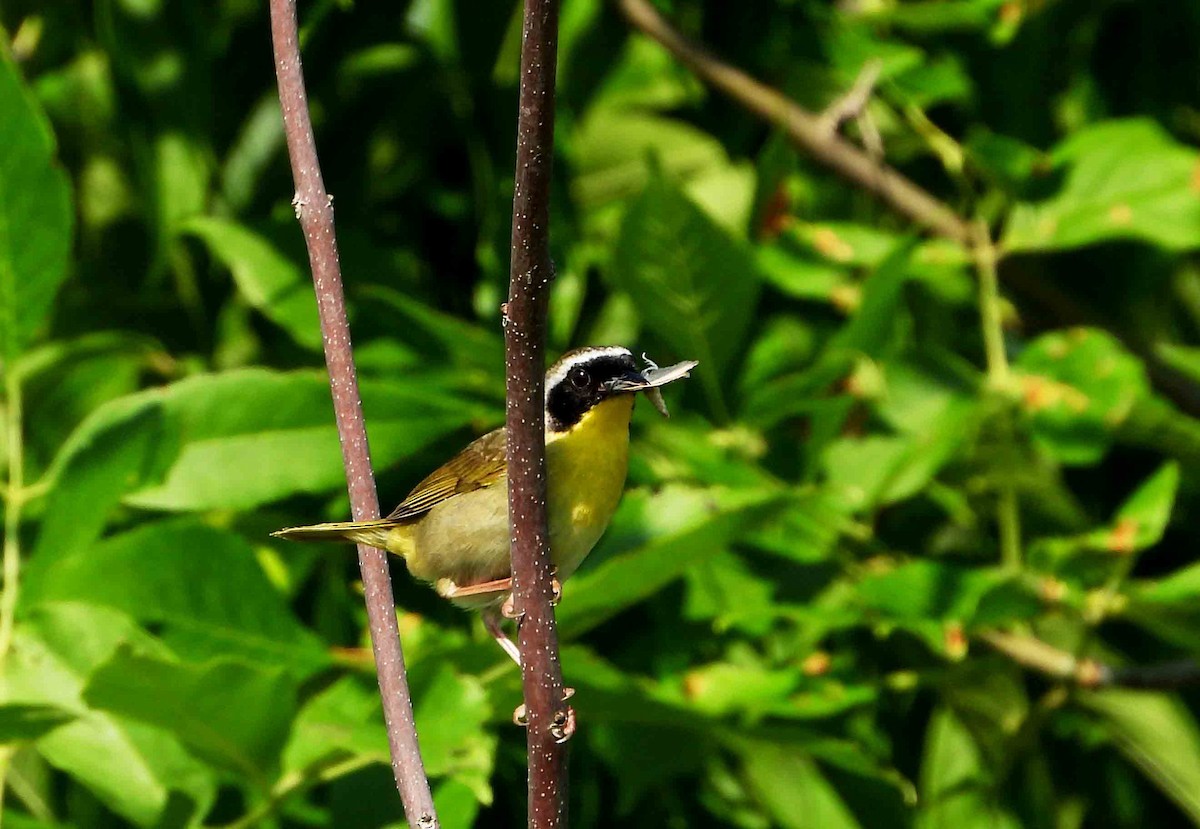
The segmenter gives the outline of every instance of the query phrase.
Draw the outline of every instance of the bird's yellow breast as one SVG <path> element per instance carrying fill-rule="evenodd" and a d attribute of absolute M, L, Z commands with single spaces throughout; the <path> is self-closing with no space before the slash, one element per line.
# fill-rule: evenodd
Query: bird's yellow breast
<path fill-rule="evenodd" d="M 592 408 L 568 431 L 547 434 L 548 518 L 552 559 L 560 582 L 572 574 L 595 545 L 609 523 L 622 495 L 627 471 L 629 425 L 634 401 L 631 394 L 607 399 Z M 417 521 L 392 528 L 387 549 L 403 556 L 414 576 L 431 582 L 447 579 L 461 586 L 507 577 L 510 567 L 506 476 L 501 476 L 493 485 L 455 496 L 438 505 Z"/>
<path fill-rule="evenodd" d="M 622 495 L 627 472 L 629 426 L 634 399 L 633 395 L 622 395 L 605 400 L 591 409 L 568 432 L 547 436 L 548 514 L 552 555 L 561 581 L 571 575 L 594 546 L 607 527 Z"/>

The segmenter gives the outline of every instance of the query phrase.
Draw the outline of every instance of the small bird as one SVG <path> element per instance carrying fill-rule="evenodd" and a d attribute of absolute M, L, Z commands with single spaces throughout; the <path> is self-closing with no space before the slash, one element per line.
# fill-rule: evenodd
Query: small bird
<path fill-rule="evenodd" d="M 499 607 L 511 592 L 505 430 L 500 428 L 480 437 L 419 483 L 387 517 L 373 521 L 328 523 L 278 530 L 275 537 L 304 541 L 344 540 L 383 549 L 404 558 L 412 576 L 431 583 L 440 595 L 460 605 L 482 609 L 488 630 L 519 665 L 519 651 L 501 628 Z M 632 352 L 622 346 L 579 348 L 564 355 L 548 370 L 545 382 L 545 425 L 549 542 L 558 584 L 574 573 L 607 528 L 623 492 L 627 471 L 629 428 L 636 394 L 643 391 L 664 417 L 669 417 L 659 388 L 687 375 L 699 363 L 689 360 L 662 369 L 646 358 L 647 367 L 638 371 Z"/>

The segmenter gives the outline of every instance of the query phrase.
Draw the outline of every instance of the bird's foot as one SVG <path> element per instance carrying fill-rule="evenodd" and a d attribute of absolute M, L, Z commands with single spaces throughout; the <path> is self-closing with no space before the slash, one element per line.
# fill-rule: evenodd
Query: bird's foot
<path fill-rule="evenodd" d="M 576 729 L 576 715 L 572 706 L 568 706 L 554 713 L 550 730 L 557 743 L 564 743 L 572 737 Z M 522 727 L 527 727 L 529 723 L 525 704 L 521 704 L 513 711 L 513 723 Z M 562 701 L 565 702 L 575 695 L 575 688 L 564 687 Z"/>

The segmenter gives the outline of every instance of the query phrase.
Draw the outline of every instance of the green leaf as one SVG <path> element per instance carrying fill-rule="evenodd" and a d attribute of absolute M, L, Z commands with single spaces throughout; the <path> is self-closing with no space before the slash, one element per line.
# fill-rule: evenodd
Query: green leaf
<path fill-rule="evenodd" d="M 1066 181 L 1057 195 L 1042 202 L 1019 204 L 1011 214 L 1002 243 L 1011 252 L 1059 250 L 1119 239 L 1138 239 L 1173 250 L 1186 250 L 1200 246 L 1200 189 L 1197 176 L 1200 155 L 1175 141 L 1160 125 L 1147 119 L 1126 119 L 1099 123 L 1085 128 L 1061 143 L 1050 155 L 1054 166 L 1067 169 Z"/>
<path fill-rule="evenodd" d="M 383 721 L 378 689 L 373 683 L 369 686 L 355 676 L 342 678 L 308 700 L 299 711 L 283 754 L 283 772 L 307 772 L 349 756 L 373 758 L 380 763 L 389 763 L 387 734 Z"/>
<path fill-rule="evenodd" d="M 99 409 L 74 432 L 56 458 L 49 476 L 54 482 L 47 499 L 46 510 L 33 556 L 35 570 L 27 578 L 26 592 L 36 583 L 37 573 L 90 547 L 100 536 L 112 512 L 126 493 L 161 480 L 173 458 L 174 441 L 160 406 L 152 399 L 127 397 Z"/>
<path fill-rule="evenodd" d="M 136 506 L 166 510 L 245 509 L 298 493 L 323 493 L 344 486 L 344 474 L 327 381 L 313 373 L 281 373 L 260 369 L 247 369 L 191 378 L 144 395 L 160 400 L 165 412 L 178 421 L 183 446 L 164 483 L 135 493 L 125 500 Z M 472 421 L 481 411 L 459 398 L 447 397 L 412 377 L 402 382 L 361 382 L 365 417 L 376 469 L 384 468 Z"/>
<path fill-rule="evenodd" d="M 0 743 L 8 744 L 37 739 L 59 726 L 74 719 L 74 713 L 53 705 L 26 703 L 6 703 L 0 703 Z"/>
<path fill-rule="evenodd" d="M 685 572 L 687 590 L 684 611 L 685 619 L 712 620 L 713 628 L 721 632 L 734 628 L 758 635 L 766 635 L 776 614 L 773 602 L 775 586 L 770 580 L 755 573 L 743 558 L 727 551 L 694 565 Z"/>
<path fill-rule="evenodd" d="M 564 585 L 564 601 L 557 612 L 560 634 L 566 640 L 578 636 L 634 604 L 644 600 L 675 579 L 689 567 L 722 550 L 780 506 L 782 490 L 704 490 L 670 487 L 650 497 L 642 493 L 628 493 L 600 550 L 593 555 L 604 560 L 597 566 L 589 567 Z"/>
<path fill-rule="evenodd" d="M 268 582 L 251 547 L 239 536 L 185 518 L 148 524 L 111 538 L 90 549 L 45 563 L 35 556 L 23 601 L 78 601 L 115 608 L 145 624 L 166 624 L 165 636 L 182 653 L 199 659 L 230 653 L 263 664 L 286 664 L 300 674 L 323 668 L 329 660 L 322 643 L 295 619 L 281 594 Z"/>
<path fill-rule="evenodd" d="M 1042 335 L 1018 355 L 1016 367 L 1021 374 L 1022 407 L 1031 425 L 1034 440 L 1055 458 L 1065 464 L 1088 465 L 1099 462 L 1112 442 L 1114 433 L 1125 421 L 1137 403 L 1149 396 L 1149 385 L 1142 362 L 1127 353 L 1113 336 L 1101 330 L 1079 328 Z"/>
<path fill-rule="evenodd" d="M 472 829 L 476 824 L 476 817 L 480 810 L 480 801 L 470 786 L 456 779 L 449 779 L 441 782 L 433 789 L 434 803 L 437 812 L 439 826 L 443 829 Z M 403 829 L 403 824 L 397 824 L 396 829 Z"/>
<path fill-rule="evenodd" d="M 142 374 L 155 357 L 162 357 L 161 346 L 148 337 L 122 332 L 101 332 L 68 339 L 52 340 L 26 352 L 16 365 L 24 387 L 23 414 L 27 423 L 37 423 L 37 428 L 26 432 L 26 476 L 30 478 L 41 474 L 71 434 L 94 410 L 116 398 L 133 393 L 140 387 Z"/>
<path fill-rule="evenodd" d="M 827 346 L 827 352 L 849 351 L 875 358 L 881 357 L 885 349 L 895 345 L 900 336 L 906 315 L 902 313 L 903 289 L 911 274 L 912 257 L 915 247 L 915 240 L 902 238 L 895 243 L 881 259 L 862 287 L 862 300 L 849 323 L 838 330 Z"/>
<path fill-rule="evenodd" d="M 44 605 L 25 615 L 15 631 L 12 651 L 4 666 L 3 682 L 5 703 L 47 706 L 71 712 L 75 718 L 43 735 L 35 746 L 49 764 L 75 778 L 112 811 L 139 826 L 154 826 L 167 807 L 173 791 L 184 794 L 194 804 L 193 811 L 204 815 L 215 796 L 215 783 L 209 771 L 190 756 L 170 732 L 141 724 L 86 706 L 81 693 L 88 676 L 126 642 L 148 652 L 163 652 L 162 646 L 138 628 L 131 619 L 113 610 L 78 604 Z"/>
<path fill-rule="evenodd" d="M 1105 724 L 1109 735 L 1118 748 L 1149 780 L 1178 805 L 1194 824 L 1200 824 L 1200 729 L 1191 713 L 1178 697 L 1160 693 L 1149 693 L 1119 689 L 1110 689 L 1080 696 L 1079 701 L 1086 708 L 1097 714 Z"/>
<path fill-rule="evenodd" d="M 1137 581 L 1126 588 L 1127 603 L 1120 615 L 1140 625 L 1165 641 L 1194 652 L 1200 651 L 1200 564 L 1190 564 L 1157 581 Z"/>
<path fill-rule="evenodd" d="M 845 268 L 793 250 L 782 244 L 757 246 L 754 250 L 757 268 L 767 282 L 782 294 L 797 299 L 844 305 L 857 300 L 859 293 L 858 285 L 852 281 Z"/>
<path fill-rule="evenodd" d="M 456 672 L 450 665 L 442 665 L 427 682 L 415 689 L 414 715 L 417 731 L 421 738 L 421 752 L 428 774 L 436 776 L 447 775 L 470 788 L 480 803 L 492 803 L 491 779 L 498 737 L 484 727 L 493 714 L 486 691 L 479 678 Z"/>
<path fill-rule="evenodd" d="M 760 549 L 797 562 L 812 563 L 828 560 L 834 552 L 839 538 L 849 525 L 856 506 L 849 493 L 827 486 L 807 488 L 789 493 L 789 499 L 778 513 L 766 519 L 749 537 L 750 542 Z"/>
<path fill-rule="evenodd" d="M 1111 529 L 1093 534 L 1094 543 L 1103 544 L 1109 550 L 1126 554 L 1136 553 L 1155 545 L 1161 540 L 1170 519 L 1180 481 L 1180 470 L 1178 462 L 1167 462 L 1145 481 L 1125 500 L 1117 512 Z"/>
<path fill-rule="evenodd" d="M 54 140 L 50 125 L 24 85 L 7 48 L 0 51 L 0 146 L 5 147 L 0 164 L 0 358 L 8 367 L 46 321 L 52 303 L 65 276 L 72 243 L 72 212 L 67 174 L 54 162 Z"/>
<path fill-rule="evenodd" d="M 715 412 L 725 412 L 724 392 L 718 379 L 726 374 L 736 355 L 736 348 L 750 324 L 760 286 L 749 251 L 712 222 L 696 205 L 660 178 L 655 178 L 628 208 L 609 276 L 614 285 L 630 294 L 644 323 L 666 342 L 679 357 L 701 361 L 697 373 Z"/>
<path fill-rule="evenodd" d="M 798 669 L 770 670 L 758 665 L 723 663 L 715 663 L 690 669 L 682 678 L 684 695 L 690 704 L 706 714 L 715 715 L 742 713 L 754 719 L 780 705 L 799 684 L 800 676 Z"/>
<path fill-rule="evenodd" d="M 411 345 L 428 360 L 437 360 L 439 364 L 451 364 L 460 372 L 469 371 L 481 375 L 479 383 L 497 387 L 499 396 L 503 397 L 503 377 L 496 378 L 504 363 L 504 344 L 502 338 L 486 328 L 475 325 L 414 300 L 398 291 L 384 286 L 373 285 L 362 288 L 356 295 L 365 307 L 364 314 L 372 306 L 376 306 L 386 314 L 391 336 Z"/>
<path fill-rule="evenodd" d="M 283 329 L 299 344 L 316 351 L 321 351 L 323 339 L 311 282 L 301 268 L 278 250 L 265 238 L 237 222 L 218 218 L 197 216 L 183 224 L 181 231 L 202 241 L 213 256 L 229 269 L 240 292 L 249 304 Z"/>
<path fill-rule="evenodd" d="M 240 661 L 218 660 L 199 665 L 172 662 L 120 648 L 90 676 L 83 695 L 89 706 L 170 731 L 202 759 L 218 767 L 262 784 L 272 779 L 296 709 L 296 686 L 284 670 L 260 668 Z"/>
<path fill-rule="evenodd" d="M 640 111 L 667 110 L 677 109 L 704 98 L 704 88 L 697 78 L 677 61 L 665 47 L 650 38 L 631 38 L 626 41 L 623 53 L 617 58 L 591 102 L 591 106 L 611 108 L 605 115 L 610 119 L 620 110 L 633 114 Z"/>
<path fill-rule="evenodd" d="M 580 124 L 572 144 L 575 175 L 572 185 L 573 196 L 583 205 L 594 207 L 636 194 L 652 184 L 656 177 L 653 163 L 660 163 L 665 175 L 675 180 L 685 180 L 703 171 L 727 167 L 730 161 L 720 142 L 708 134 L 683 122 L 635 110 L 599 108 L 590 112 Z"/>
<path fill-rule="evenodd" d="M 1000 805 L 988 763 L 971 734 L 953 711 L 947 708 L 938 708 L 933 714 L 927 730 L 920 784 L 921 804 L 917 826 L 921 829 L 956 829 L 968 826 L 986 826 L 998 829 L 1018 829 L 1020 822 Z"/>
<path fill-rule="evenodd" d="M 912 0 L 914 1 L 885 7 L 871 17 L 893 24 L 899 29 L 925 35 L 951 31 L 969 31 L 989 28 L 995 24 L 997 13 L 1006 0 Z"/>
<path fill-rule="evenodd" d="M 883 572 L 868 575 L 859 581 L 857 591 L 859 599 L 866 608 L 897 620 L 921 621 L 928 619 L 946 620 L 963 622 L 971 619 L 984 596 L 1012 577 L 999 569 L 966 567 L 930 560 L 914 560 Z"/>
<path fill-rule="evenodd" d="M 839 794 L 810 757 L 792 747 L 760 742 L 749 744 L 741 754 L 743 772 L 750 790 L 759 804 L 771 817 L 775 825 L 791 829 L 809 829 L 816 826 L 825 829 L 858 829 L 860 824 Z"/>

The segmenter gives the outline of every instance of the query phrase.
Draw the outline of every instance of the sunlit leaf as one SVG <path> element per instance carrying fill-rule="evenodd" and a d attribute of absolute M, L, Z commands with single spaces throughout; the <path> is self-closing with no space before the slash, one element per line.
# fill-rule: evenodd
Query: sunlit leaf
<path fill-rule="evenodd" d="M 444 666 L 426 683 L 422 683 L 414 707 L 415 722 L 422 741 L 422 756 L 430 775 L 447 775 L 469 787 L 479 802 L 489 805 L 492 801 L 491 777 L 496 747 L 496 736 L 483 728 L 492 713 L 485 688 L 478 678 L 457 673 L 448 666 Z"/>
<path fill-rule="evenodd" d="M 801 752 L 781 746 L 759 743 L 749 745 L 742 754 L 743 772 L 757 801 L 769 813 L 776 824 L 789 829 L 805 829 L 812 826 L 828 827 L 832 829 L 857 829 L 860 825 L 852 812 L 812 759 Z"/>
<path fill-rule="evenodd" d="M 37 739 L 74 718 L 74 713 L 52 705 L 29 703 L 12 703 L 2 702 L 0 706 L 0 742 L 9 744 Z"/>
<path fill-rule="evenodd" d="M 990 826 L 999 829 L 1016 829 L 1022 824 L 1001 805 L 986 759 L 968 730 L 951 710 L 943 708 L 934 712 L 927 731 L 920 784 L 922 801 L 917 824 L 920 829 L 948 829 L 965 826 Z"/>
<path fill-rule="evenodd" d="M 153 826 L 167 808 L 173 791 L 183 794 L 192 802 L 191 810 L 204 814 L 215 795 L 215 783 L 209 770 L 192 758 L 168 731 L 130 721 L 86 706 L 82 694 L 88 676 L 127 642 L 149 652 L 164 653 L 160 647 L 129 618 L 113 610 L 77 604 L 54 604 L 36 608 L 16 630 L 12 651 L 4 667 L 4 697 L 7 702 L 57 707 L 71 713 L 74 718 L 37 739 L 37 751 L 54 767 L 76 779 L 109 808 L 138 826 Z"/>
<path fill-rule="evenodd" d="M 124 405 L 124 400 L 100 409 L 74 432 L 56 459 L 50 477 L 55 482 L 47 499 L 47 510 L 34 548 L 36 567 L 43 570 L 57 561 L 71 557 L 93 544 L 100 535 L 113 510 L 128 491 L 159 482 L 173 458 L 174 443 L 170 427 L 156 401 L 125 399 L 134 405 Z"/>
<path fill-rule="evenodd" d="M 601 563 L 582 572 L 564 586 L 564 602 L 558 611 L 560 634 L 565 638 L 575 638 L 631 605 L 644 600 L 681 575 L 689 567 L 722 550 L 739 535 L 781 507 L 781 494 L 776 489 L 735 491 L 670 488 L 653 497 L 627 497 L 601 550 L 595 554 Z"/>
<path fill-rule="evenodd" d="M 1200 730 L 1193 716 L 1178 698 L 1159 693 L 1150 693 L 1118 689 L 1109 689 L 1081 697 L 1080 702 L 1101 718 L 1118 749 L 1155 785 L 1174 801 L 1194 823 L 1200 823 Z"/>
<path fill-rule="evenodd" d="M 294 618 L 281 594 L 268 582 L 250 546 L 241 537 L 185 518 L 151 523 L 108 539 L 88 550 L 45 561 L 35 557 L 26 601 L 78 601 L 115 608 L 146 624 L 166 625 L 165 636 L 182 652 L 199 659 L 232 654 L 265 664 L 285 664 L 300 674 L 324 667 L 328 658 L 321 643 Z"/>
<path fill-rule="evenodd" d="M 700 360 L 697 374 L 715 410 L 723 410 L 725 395 L 718 382 L 737 355 L 732 345 L 739 341 L 751 321 L 760 285 L 747 249 L 714 224 L 698 207 L 667 183 L 656 177 L 629 207 L 622 225 L 621 238 L 608 276 L 615 286 L 631 294 L 640 317 L 680 358 Z"/>
<path fill-rule="evenodd" d="M 378 690 L 352 677 L 344 677 L 311 698 L 302 706 L 296 718 L 283 755 L 283 770 L 301 772 L 347 757 L 366 757 L 385 764 L 389 761 L 387 735 L 383 722 Z"/>
<path fill-rule="evenodd" d="M 1064 186 L 1055 196 L 1044 201 L 1019 204 L 1010 217 L 1002 241 L 1010 251 L 1039 251 L 1065 249 L 1117 239 L 1138 239 L 1178 251 L 1200 246 L 1200 190 L 1196 179 L 1200 155 L 1175 141 L 1157 123 L 1142 118 L 1106 122 L 1084 129 L 1066 139 L 1050 154 L 1054 167 L 1066 169 Z"/>
<path fill-rule="evenodd" d="M 1125 420 L 1137 402 L 1147 395 L 1149 387 L 1142 364 L 1126 352 L 1110 334 L 1092 328 L 1048 333 L 1037 339 L 1021 352 L 1016 363 L 1021 375 L 1022 409 L 1031 422 L 1034 440 L 1063 463 L 1086 465 L 1100 461 L 1112 442 L 1114 432 Z"/>
<path fill-rule="evenodd" d="M 232 221 L 210 217 L 193 217 L 182 226 L 182 231 L 201 240 L 214 258 L 228 268 L 242 296 L 256 309 L 282 328 L 299 344 L 320 351 L 323 339 L 312 284 L 304 271 L 263 237 L 243 225 Z"/>
<path fill-rule="evenodd" d="M 327 381 L 319 375 L 248 369 L 192 378 L 146 395 L 161 402 L 163 410 L 179 424 L 181 452 L 161 485 L 136 492 L 126 502 L 148 508 L 179 510 L 250 507 L 297 493 L 318 493 L 344 486 L 344 474 Z M 363 382 L 361 386 L 372 455 L 378 469 L 386 467 L 444 435 L 469 424 L 479 411 L 463 400 L 447 396 L 416 381 L 402 382 Z"/>
<path fill-rule="evenodd" d="M 54 141 L 49 124 L 22 83 L 19 72 L 7 50 L 0 50 L 0 142 L 5 148 L 0 165 L 0 356 L 8 366 L 44 323 L 66 272 L 71 248 L 72 214 L 67 176 L 54 160 Z"/>
<path fill-rule="evenodd" d="M 278 668 L 260 668 L 242 661 L 218 660 L 196 666 L 143 655 L 122 647 L 90 675 L 83 698 L 92 707 L 170 731 L 199 757 L 218 767 L 263 783 L 271 779 L 294 715 L 296 687 L 285 671 Z"/>

